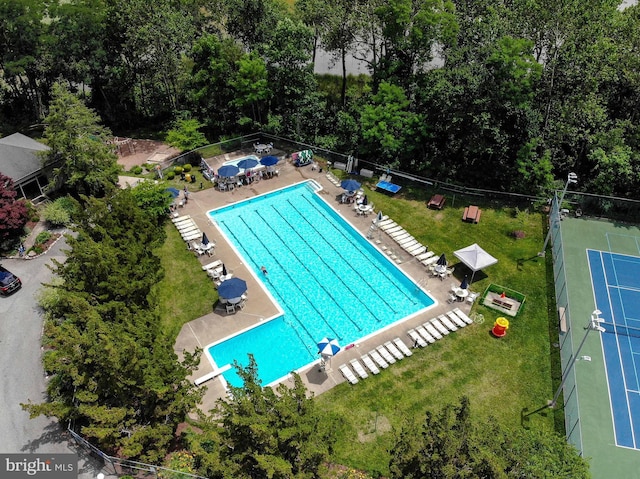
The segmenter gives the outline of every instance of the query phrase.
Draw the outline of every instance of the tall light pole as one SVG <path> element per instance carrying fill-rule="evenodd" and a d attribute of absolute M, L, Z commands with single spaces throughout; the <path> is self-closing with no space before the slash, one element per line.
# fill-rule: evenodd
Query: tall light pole
<path fill-rule="evenodd" d="M 565 195 L 570 184 L 574 184 L 577 183 L 577 176 L 574 172 L 569 172 L 567 180 L 565 186 L 561 194 L 558 205 L 560 209 L 562 204 Z M 543 257 L 545 256 L 546 248 L 550 239 L 553 228 L 553 221 L 550 221 L 549 228 L 547 235 L 544 242 L 542 250 L 538 254 L 538 256 Z M 552 217 L 549 218 L 552 220 Z"/>
<path fill-rule="evenodd" d="M 580 351 L 585 343 L 590 331 L 606 332 L 606 329 L 599 324 L 605 320 L 600 317 L 601 311 L 596 309 L 591 313 L 591 317 L 585 329 L 585 333 L 578 347 L 574 353 L 564 373 L 560 384 L 552 400 L 548 404 L 548 408 L 555 408 L 557 401 L 568 378 L 579 357 Z"/>

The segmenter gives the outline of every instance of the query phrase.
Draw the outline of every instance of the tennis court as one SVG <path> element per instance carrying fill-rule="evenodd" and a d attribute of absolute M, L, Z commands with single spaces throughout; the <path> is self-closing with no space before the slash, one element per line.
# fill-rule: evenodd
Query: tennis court
<path fill-rule="evenodd" d="M 591 274 L 596 307 L 601 311 L 605 322 L 601 324 L 606 330 L 601 336 L 604 353 L 614 427 L 616 444 L 620 446 L 638 449 L 640 438 L 640 381 L 638 375 L 640 371 L 640 257 L 589 249 L 587 253 Z"/>
<path fill-rule="evenodd" d="M 567 218 L 560 222 L 554 241 L 554 277 L 560 327 L 559 344 L 562 349 L 562 370 L 568 377 L 564 387 L 563 408 L 567 438 L 589 459 L 593 479 L 617 477 L 640 478 L 640 448 L 640 230 L 637 226 L 584 218 Z M 600 309 L 606 332 L 586 332 L 585 328 L 594 309 Z M 577 357 L 575 352 L 583 340 L 584 346 Z"/>

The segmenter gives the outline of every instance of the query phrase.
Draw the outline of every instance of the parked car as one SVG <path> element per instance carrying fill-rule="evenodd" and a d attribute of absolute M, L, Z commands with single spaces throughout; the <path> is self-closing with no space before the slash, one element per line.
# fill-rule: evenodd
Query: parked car
<path fill-rule="evenodd" d="M 15 275 L 2 266 L 0 264 L 0 294 L 4 295 L 8 295 L 12 293 L 21 288 L 22 284 L 20 279 Z"/>

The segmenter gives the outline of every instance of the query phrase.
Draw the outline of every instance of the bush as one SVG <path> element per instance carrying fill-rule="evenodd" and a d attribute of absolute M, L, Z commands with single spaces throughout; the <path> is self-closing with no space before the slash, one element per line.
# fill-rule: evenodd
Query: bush
<path fill-rule="evenodd" d="M 191 171 L 192 167 L 192 165 L 188 163 L 186 163 L 183 167 L 183 171 L 186 173 Z"/>
<path fill-rule="evenodd" d="M 131 169 L 132 174 L 138 175 L 141 174 L 143 170 L 141 166 L 137 165 Z"/>
<path fill-rule="evenodd" d="M 43 231 L 36 236 L 35 243 L 36 245 L 40 245 L 45 243 L 52 237 L 51 233 L 47 231 Z"/>
<path fill-rule="evenodd" d="M 181 166 L 176 166 L 175 165 L 174 170 L 175 175 L 180 175 L 182 172 L 183 174 L 184 168 Z"/>
<path fill-rule="evenodd" d="M 520 230 L 516 230 L 518 231 L 514 231 L 510 234 L 516 239 L 521 239 L 525 238 L 526 235 L 524 231 Z"/>
<path fill-rule="evenodd" d="M 27 209 L 27 217 L 29 221 L 34 222 L 38 222 L 40 218 L 39 217 L 39 213 L 37 209 L 33 204 L 32 202 L 28 201 L 24 201 L 24 203 Z"/>
<path fill-rule="evenodd" d="M 63 226 L 69 223 L 71 218 L 70 212 L 67 208 L 73 209 L 73 202 L 67 198 L 61 198 L 49 204 L 44 209 L 42 215 L 43 219 L 48 222 L 54 227 Z"/>
<path fill-rule="evenodd" d="M 171 171 L 166 174 L 166 179 L 168 180 L 172 180 L 174 179 L 176 175 L 175 172 Z"/>

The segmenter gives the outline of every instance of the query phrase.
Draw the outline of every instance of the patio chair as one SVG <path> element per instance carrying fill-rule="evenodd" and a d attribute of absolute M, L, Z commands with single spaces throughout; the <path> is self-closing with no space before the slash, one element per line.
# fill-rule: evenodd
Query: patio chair
<path fill-rule="evenodd" d="M 367 368 L 368 368 L 371 373 L 375 374 L 379 374 L 380 370 L 369 356 L 369 355 L 365 354 L 360 357 Z"/>
<path fill-rule="evenodd" d="M 411 354 L 413 354 L 411 351 L 403 341 L 398 337 L 393 340 L 393 344 L 399 349 L 401 353 L 408 357 L 413 355 Z"/>
<path fill-rule="evenodd" d="M 404 359 L 404 354 L 390 341 L 388 341 L 384 343 L 384 347 L 398 360 L 400 360 Z"/>
<path fill-rule="evenodd" d="M 369 376 L 365 369 L 364 368 L 357 359 L 351 359 L 349 362 L 352 368 L 355 372 L 361 379 L 365 379 Z"/>
<path fill-rule="evenodd" d="M 386 369 L 389 365 L 376 349 L 374 349 L 369 352 L 369 356 L 374 360 L 377 365 L 384 369 Z"/>
<path fill-rule="evenodd" d="M 478 296 L 478 293 L 472 292 L 470 292 L 466 299 L 467 302 L 471 304 L 473 303 Z"/>
<path fill-rule="evenodd" d="M 426 347 L 427 343 L 414 329 L 410 329 L 407 333 L 413 342 L 413 347 Z"/>
<path fill-rule="evenodd" d="M 236 312 L 235 305 L 230 303 L 226 303 L 225 305 L 227 314 L 231 314 Z"/>
<path fill-rule="evenodd" d="M 356 384 L 359 382 L 355 375 L 353 373 L 346 365 L 347 364 L 343 364 L 339 366 L 339 369 L 347 381 L 352 384 Z"/>
<path fill-rule="evenodd" d="M 386 362 L 390 364 L 395 364 L 396 360 L 388 350 L 382 345 L 381 345 L 376 348 L 376 349 L 381 356 L 383 357 Z"/>

